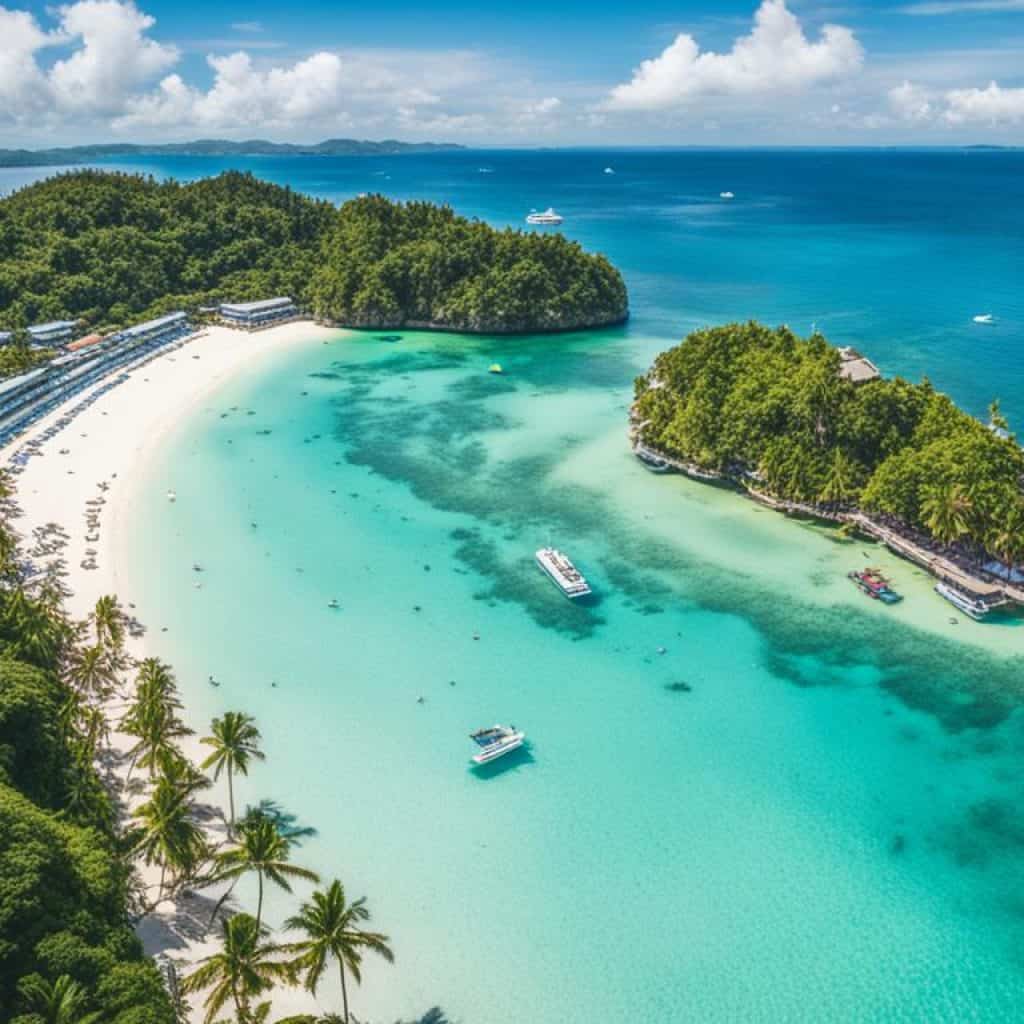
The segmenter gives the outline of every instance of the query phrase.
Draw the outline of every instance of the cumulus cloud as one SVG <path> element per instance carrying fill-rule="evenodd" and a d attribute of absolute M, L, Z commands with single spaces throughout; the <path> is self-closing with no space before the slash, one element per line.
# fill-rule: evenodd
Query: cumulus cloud
<path fill-rule="evenodd" d="M 948 89 L 944 91 L 932 90 L 906 81 L 888 93 L 890 106 L 897 115 L 905 120 L 920 122 L 934 122 L 949 125 L 985 124 L 989 125 L 1014 124 L 1024 121 L 1024 88 L 1002 87 L 993 80 L 985 89 L 976 87 Z"/>
<path fill-rule="evenodd" d="M 985 89 L 971 88 L 949 90 L 945 97 L 947 106 L 943 116 L 950 124 L 981 123 L 995 124 L 1004 123 L 1016 123 L 1024 120 L 1024 88 L 1003 88 L 993 81 Z"/>
<path fill-rule="evenodd" d="M 615 86 L 606 102 L 607 108 L 622 110 L 663 110 L 706 95 L 743 95 L 796 90 L 857 71 L 863 63 L 863 49 L 851 30 L 837 25 L 825 25 L 817 41 L 809 41 L 798 19 L 789 10 L 783 0 L 763 0 L 755 15 L 752 32 L 735 40 L 730 52 L 701 51 L 697 41 L 687 33 L 679 34 L 660 56 L 642 62 L 630 82 Z"/>
<path fill-rule="evenodd" d="M 171 67 L 178 59 L 178 51 L 145 36 L 155 22 L 128 0 L 81 0 L 57 9 L 58 26 L 53 32 L 45 32 L 29 12 L 0 9 L 0 101 L 17 120 L 43 112 L 53 116 L 111 112 L 121 109 L 127 96 Z M 37 58 L 40 50 L 59 43 L 74 48 L 70 56 L 57 61 L 45 71 Z"/>
<path fill-rule="evenodd" d="M 155 24 L 155 19 L 139 11 L 133 3 L 114 0 L 81 0 L 59 9 L 61 34 L 81 45 L 68 58 L 55 63 L 48 76 L 57 106 L 64 110 L 108 112 L 120 110 L 126 96 L 175 64 L 179 56 L 177 49 L 146 37 L 144 33 Z"/>
<path fill-rule="evenodd" d="M 0 6 L 0 37 L 3 41 L 0 51 L 0 104 L 16 116 L 29 116 L 47 107 L 48 83 L 36 60 L 36 53 L 48 45 L 61 40 L 42 31 L 32 15 L 24 11 L 14 11 Z"/>

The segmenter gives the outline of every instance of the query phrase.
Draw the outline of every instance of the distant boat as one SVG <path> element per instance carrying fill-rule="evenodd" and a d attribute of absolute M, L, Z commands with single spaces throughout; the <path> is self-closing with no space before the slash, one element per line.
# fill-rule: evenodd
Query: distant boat
<path fill-rule="evenodd" d="M 533 225 L 559 225 L 563 223 L 563 217 L 555 212 L 553 208 L 549 207 L 546 211 L 540 212 L 532 211 L 526 218 L 527 223 Z"/>
<path fill-rule="evenodd" d="M 615 171 L 610 167 L 604 167 L 603 173 L 607 175 L 614 175 Z"/>
<path fill-rule="evenodd" d="M 478 167 L 478 173 L 485 174 L 493 173 L 493 168 L 485 167 Z"/>
<path fill-rule="evenodd" d="M 990 313 L 976 315 L 972 318 L 973 322 L 979 324 L 990 325 L 994 323 L 994 316 Z"/>
<path fill-rule="evenodd" d="M 495 725 L 495 726 L 478 730 L 469 736 L 482 750 L 471 758 L 476 765 L 486 764 L 522 746 L 525 740 L 525 732 L 517 731 L 514 726 Z"/>
<path fill-rule="evenodd" d="M 566 555 L 554 548 L 546 547 L 537 551 L 535 557 L 539 566 L 559 588 L 566 597 L 573 599 L 589 595 L 591 590 L 585 578 Z"/>
<path fill-rule="evenodd" d="M 488 372 L 492 374 L 500 375 L 504 372 L 500 363 L 494 363 L 490 365 Z"/>
<path fill-rule="evenodd" d="M 719 193 L 721 199 L 731 200 L 731 199 L 735 198 L 735 194 L 731 191 L 723 191 Z"/>
<path fill-rule="evenodd" d="M 167 491 L 167 500 L 171 502 L 176 501 L 176 493 L 172 490 Z"/>

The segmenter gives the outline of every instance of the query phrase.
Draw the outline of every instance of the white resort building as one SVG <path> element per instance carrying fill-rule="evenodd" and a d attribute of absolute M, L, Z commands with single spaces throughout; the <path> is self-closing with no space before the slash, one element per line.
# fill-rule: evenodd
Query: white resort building
<path fill-rule="evenodd" d="M 181 341 L 193 331 L 185 312 L 178 312 L 128 328 L 104 338 L 92 335 L 72 345 L 69 352 L 23 374 L 0 382 L 0 444 L 4 444 L 68 398 L 92 385 L 116 369 L 130 369 L 157 351 Z"/>
<path fill-rule="evenodd" d="M 856 384 L 864 383 L 881 377 L 880 371 L 871 360 L 863 356 L 855 349 L 849 346 L 838 348 L 841 360 L 840 376 Z"/>
<path fill-rule="evenodd" d="M 257 329 L 298 316 L 298 309 L 290 297 L 282 296 L 270 299 L 241 303 L 225 303 L 220 305 L 219 310 L 220 316 L 226 325 L 251 330 Z"/>
<path fill-rule="evenodd" d="M 77 321 L 55 321 L 31 326 L 28 330 L 31 345 L 42 347 L 57 347 L 65 344 L 73 340 L 77 325 Z"/>

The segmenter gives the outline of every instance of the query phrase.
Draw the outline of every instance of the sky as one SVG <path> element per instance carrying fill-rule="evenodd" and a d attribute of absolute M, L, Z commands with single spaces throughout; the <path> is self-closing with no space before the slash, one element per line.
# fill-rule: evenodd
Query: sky
<path fill-rule="evenodd" d="M 336 137 L 454 142 L 476 146 L 634 145 L 897 145 L 1024 144 L 1024 0 L 642 0 L 638 2 L 563 0 L 388 2 L 340 5 L 329 0 L 206 3 L 190 0 L 80 0 L 62 5 L 0 0 L 0 146 L 30 148 L 107 141 L 179 141 L 203 137 L 309 142 Z"/>

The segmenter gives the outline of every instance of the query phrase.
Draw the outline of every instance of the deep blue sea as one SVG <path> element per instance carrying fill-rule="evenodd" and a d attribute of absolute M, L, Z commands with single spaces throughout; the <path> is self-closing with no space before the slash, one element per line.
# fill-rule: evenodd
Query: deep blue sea
<path fill-rule="evenodd" d="M 233 381 L 167 437 L 138 492 L 130 594 L 178 670 L 197 729 L 213 713 L 240 706 L 258 716 L 269 757 L 242 785 L 245 800 L 268 794 L 320 829 L 301 858 L 370 899 L 375 925 L 392 935 L 396 966 L 368 965 L 355 1012 L 383 1023 L 439 1003 L 463 1024 L 512 1019 L 557 1024 L 620 1022 L 990 1022 L 1024 1020 L 1023 622 L 955 623 L 926 578 L 874 547 L 784 519 L 718 489 L 644 473 L 628 453 L 625 428 L 632 381 L 656 353 L 700 325 L 754 317 L 856 345 L 887 373 L 929 378 L 979 416 L 996 395 L 1014 425 L 1024 423 L 1024 151 L 620 151 L 456 152 L 363 159 L 138 159 L 130 169 L 191 179 L 233 166 L 338 202 L 362 192 L 440 201 L 497 225 L 521 225 L 530 208 L 556 207 L 568 236 L 607 254 L 625 273 L 633 316 L 624 328 L 545 338 L 472 338 L 406 333 L 394 344 L 364 332 L 281 352 Z M 533 550 L 551 540 L 570 551 L 596 585 L 593 605 L 572 607 L 532 567 Z M 484 776 L 467 769 L 470 729 L 510 720 L 530 735 L 528 752 Z M 907 599 L 894 610 L 861 599 L 844 573 L 867 559 L 890 570 Z M 269 916 L 280 921 L 293 903 L 275 896 Z M 0 172 L 3 191 L 32 174 Z M 200 591 L 189 566 L 206 566 Z"/>

